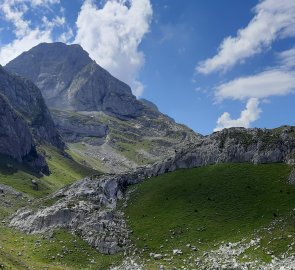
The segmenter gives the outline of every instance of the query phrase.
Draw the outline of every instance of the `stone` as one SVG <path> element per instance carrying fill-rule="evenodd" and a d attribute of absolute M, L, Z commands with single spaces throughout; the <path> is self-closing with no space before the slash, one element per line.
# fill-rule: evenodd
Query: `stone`
<path fill-rule="evenodd" d="M 173 251 L 173 255 L 181 255 L 184 253 L 179 249 L 174 249 Z"/>
<path fill-rule="evenodd" d="M 295 184 L 295 168 L 292 169 L 294 170 L 292 170 L 288 180 L 290 184 Z"/>
<path fill-rule="evenodd" d="M 163 255 L 161 254 L 154 254 L 153 257 L 155 260 L 159 260 L 163 259 Z"/>

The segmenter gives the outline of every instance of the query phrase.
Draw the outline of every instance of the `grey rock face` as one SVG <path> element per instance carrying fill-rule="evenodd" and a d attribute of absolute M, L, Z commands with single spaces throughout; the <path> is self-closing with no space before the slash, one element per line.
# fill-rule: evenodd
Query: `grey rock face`
<path fill-rule="evenodd" d="M 133 96 L 129 86 L 115 78 L 105 70 L 89 58 L 88 54 L 78 45 L 68 45 L 61 43 L 55 43 L 49 44 L 43 43 L 22 54 L 18 57 L 7 64 L 5 68 L 10 71 L 14 72 L 32 80 L 41 90 L 47 104 L 50 108 L 69 109 L 80 111 L 103 111 L 121 118 L 135 117 L 141 114 L 144 105 Z"/>
<path fill-rule="evenodd" d="M 11 157 L 19 162 L 23 162 L 27 164 L 35 170 L 39 172 L 40 171 L 48 175 L 49 169 L 45 160 L 44 157 L 38 154 L 34 144 L 33 139 L 31 132 L 27 123 L 20 114 L 13 109 L 6 98 L 0 93 L 0 154 Z"/>
<path fill-rule="evenodd" d="M 290 163 L 289 160 L 295 151 L 295 146 L 294 127 L 288 127 L 284 130 L 280 131 L 261 129 L 256 129 L 234 128 L 226 129 L 220 132 L 213 133 L 212 135 L 200 139 L 198 143 L 189 145 L 187 148 L 175 153 L 175 157 L 168 159 L 161 163 L 156 164 L 154 168 L 158 173 L 163 173 L 175 170 L 181 168 L 190 168 L 219 163 L 240 162 L 250 162 L 255 164 L 264 163 L 270 163 L 283 162 Z"/>
<path fill-rule="evenodd" d="M 25 232 L 30 233 L 40 233 L 49 231 L 59 228 L 66 228 L 79 235 L 91 245 L 95 247 L 101 252 L 107 254 L 113 254 L 119 251 L 128 244 L 128 232 L 126 224 L 121 213 L 113 210 L 118 199 L 121 195 L 119 186 L 120 182 L 120 176 L 106 176 L 99 178 L 87 178 L 69 187 L 63 189 L 52 195 L 52 198 L 58 200 L 54 205 L 40 210 L 36 212 L 28 209 L 21 209 L 12 217 L 10 225 L 13 227 L 19 228 Z"/>
<path fill-rule="evenodd" d="M 33 145 L 33 139 L 30 131 L 28 126 L 26 122 L 10 105 L 7 100 L 4 96 L 0 94 L 0 153 L 10 156 L 19 161 L 30 152 Z"/>
<path fill-rule="evenodd" d="M 58 99 L 64 91 L 68 88 L 76 73 L 82 69 L 92 61 L 84 50 L 78 45 L 68 46 L 62 43 L 49 44 L 43 43 L 22 54 L 7 65 L 6 68 L 12 72 L 17 73 L 32 80 L 41 90 L 47 104 L 52 105 L 56 102 L 59 103 Z"/>
<path fill-rule="evenodd" d="M 107 135 L 108 131 L 108 127 L 107 125 L 97 121 L 94 121 L 92 117 L 87 115 L 78 114 L 69 112 L 57 111 L 53 110 L 52 115 L 56 126 L 65 141 L 70 143 L 79 142 L 88 139 L 86 138 L 91 138 L 91 140 L 96 142 L 98 145 L 104 142 L 104 139 Z"/>
<path fill-rule="evenodd" d="M 143 103 L 145 106 L 153 110 L 158 111 L 159 111 L 158 107 L 152 102 L 148 100 L 144 99 L 140 99 L 139 101 Z"/>
<path fill-rule="evenodd" d="M 289 177 L 289 183 L 291 184 L 295 184 L 295 169 L 294 167 Z"/>
<path fill-rule="evenodd" d="M 71 84 L 67 90 L 67 98 L 69 101 L 71 107 L 79 111 L 103 111 L 122 118 L 135 117 L 141 114 L 142 104 L 138 102 L 134 96 L 132 95 L 130 87 L 117 79 L 111 76 L 107 71 L 103 69 L 94 62 L 91 62 L 76 75 Z"/>
<path fill-rule="evenodd" d="M 11 74 L 6 71 L 0 66 L 0 93 L 6 97 L 12 107 L 20 114 L 21 114 L 28 124 L 32 132 L 34 140 L 38 143 L 46 143 L 51 144 L 59 148 L 63 148 L 64 144 L 61 140 L 50 114 L 49 110 L 47 108 L 40 91 L 32 82 L 28 80 Z"/>
<path fill-rule="evenodd" d="M 36 147 L 37 144 L 50 144 L 63 150 L 64 145 L 56 128 L 49 112 L 46 106 L 40 91 L 33 83 L 28 80 L 12 74 L 6 71 L 0 66 L 0 101 L 1 105 L 0 120 L 0 154 L 8 156 L 20 162 L 24 162 L 37 171 L 49 174 L 49 169 L 43 156 L 38 153 Z"/>

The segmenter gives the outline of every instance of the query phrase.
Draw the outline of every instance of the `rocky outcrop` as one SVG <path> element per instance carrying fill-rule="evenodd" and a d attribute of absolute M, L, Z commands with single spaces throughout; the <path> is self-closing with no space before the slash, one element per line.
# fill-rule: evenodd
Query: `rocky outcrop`
<path fill-rule="evenodd" d="M 158 108 L 157 105 L 150 101 L 146 99 L 140 99 L 139 101 L 145 105 L 147 107 L 153 110 L 158 111 L 160 110 Z"/>
<path fill-rule="evenodd" d="M 143 105 L 136 100 L 135 96 L 133 96 L 130 87 L 112 76 L 105 70 L 98 65 L 93 61 L 81 70 L 75 77 L 67 90 L 67 95 L 66 100 L 70 102 L 70 107 L 78 111 L 102 111 L 121 118 L 133 118 L 142 114 Z"/>
<path fill-rule="evenodd" d="M 85 115 L 72 112 L 58 111 L 53 110 L 52 114 L 55 124 L 61 135 L 66 142 L 74 143 L 76 142 L 87 141 L 88 138 L 93 144 L 99 145 L 103 143 L 108 133 L 108 125 L 101 122 L 95 120 L 93 116 L 88 114 Z"/>
<path fill-rule="evenodd" d="M 246 162 L 261 163 L 288 162 L 288 156 L 295 151 L 294 127 L 286 127 L 279 130 L 270 130 L 233 128 L 216 133 L 204 138 L 197 145 L 191 145 L 162 162 L 140 168 L 132 172 L 123 174 L 105 175 L 101 177 L 94 177 L 86 178 L 52 195 L 52 199 L 58 200 L 55 204 L 49 207 L 35 212 L 31 210 L 21 210 L 12 217 L 10 225 L 26 232 L 33 233 L 43 232 L 58 228 L 67 228 L 80 235 L 89 243 L 104 253 L 113 253 L 123 249 L 128 242 L 128 233 L 122 216 L 115 211 L 116 206 L 128 186 L 136 184 L 149 178 L 155 176 L 182 168 L 189 168 L 224 162 Z M 110 218 L 106 222 L 106 216 Z"/>
<path fill-rule="evenodd" d="M 5 66 L 5 68 L 10 71 L 14 72 L 32 80 L 41 90 L 47 104 L 51 108 L 67 109 L 79 111 L 102 111 L 121 118 L 132 118 L 141 115 L 141 111 L 144 107 L 141 102 L 137 101 L 129 86 L 115 78 L 91 59 L 81 46 L 77 45 L 68 45 L 61 43 L 53 43 L 51 44 L 43 43 L 20 55 Z"/>
<path fill-rule="evenodd" d="M 114 211 L 117 200 L 122 197 L 121 188 L 119 188 L 121 176 L 105 176 L 100 178 L 87 178 L 52 195 L 51 198 L 58 201 L 53 205 L 35 212 L 29 209 L 23 210 L 19 210 L 13 217 L 10 224 L 13 227 L 19 228 L 23 231 L 29 233 L 41 233 L 50 231 L 59 228 L 66 228 L 79 235 L 91 245 L 95 247 L 101 252 L 107 254 L 113 254 L 119 251 L 128 244 L 128 232 L 126 224 L 121 213 Z"/>
<path fill-rule="evenodd" d="M 251 162 L 255 164 L 262 163 L 270 163 L 283 162 L 290 163 L 290 160 L 295 151 L 295 137 L 294 135 L 295 127 L 283 127 L 275 130 L 259 129 L 231 128 L 218 132 L 216 132 L 209 136 L 200 139 L 198 143 L 189 145 L 186 149 L 181 150 L 177 152 L 174 158 L 171 158 L 155 166 L 159 172 L 172 171 L 181 168 L 190 168 L 219 163 L 238 162 Z"/>

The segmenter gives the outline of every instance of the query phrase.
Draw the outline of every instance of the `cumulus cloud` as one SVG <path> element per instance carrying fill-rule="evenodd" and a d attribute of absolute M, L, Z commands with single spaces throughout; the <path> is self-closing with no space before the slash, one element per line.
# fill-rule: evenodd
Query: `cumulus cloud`
<path fill-rule="evenodd" d="M 0 5 L 1 12 L 4 16 L 5 19 L 13 24 L 15 28 L 14 31 L 16 37 L 21 37 L 25 35 L 29 32 L 30 28 L 29 23 L 30 25 L 30 21 L 26 20 L 25 21 L 23 17 L 26 12 L 27 12 L 28 8 L 26 4 L 21 2 L 15 1 L 4 0 Z M 18 4 L 17 6 L 15 5 Z"/>
<path fill-rule="evenodd" d="M 64 27 L 65 21 L 65 17 L 56 15 L 49 19 L 43 15 L 40 19 L 38 26 L 33 27 L 31 21 L 24 16 L 30 9 L 47 8 L 54 4 L 58 4 L 60 0 L 4 0 L 0 2 L 0 13 L 6 21 L 11 22 L 15 39 L 9 43 L 0 47 L 0 63 L 4 65 L 23 52 L 28 50 L 42 42 L 53 42 L 52 37 L 53 29 L 57 27 Z M 65 39 L 70 36 L 70 32 L 60 36 L 61 39 Z"/>
<path fill-rule="evenodd" d="M 218 102 L 220 102 L 226 99 L 237 100 L 242 100 L 240 101 L 248 100 L 246 109 L 241 112 L 240 118 L 233 120 L 228 112 L 223 113 L 218 119 L 217 126 L 214 131 L 220 130 L 224 128 L 241 126 L 242 127 L 248 127 L 259 118 L 261 111 L 259 108 L 259 101 L 272 96 L 283 96 L 291 93 L 295 93 L 295 72 L 282 68 L 267 70 L 252 76 L 241 77 L 220 85 L 215 88 L 215 97 Z"/>
<path fill-rule="evenodd" d="M 215 95 L 218 101 L 221 101 L 225 99 L 244 100 L 250 98 L 266 98 L 272 96 L 280 96 L 289 94 L 295 91 L 295 71 L 288 71 L 280 69 L 272 69 L 252 76 L 242 77 L 233 80 L 223 84 L 219 85 L 216 89 Z"/>
<path fill-rule="evenodd" d="M 92 1 L 85 1 L 81 8 L 76 24 L 77 28 L 77 34 L 74 42 L 80 44 L 98 64 L 112 73 L 116 77 L 129 84 L 136 96 L 141 96 L 144 86 L 137 80 L 139 71 L 145 61 L 143 53 L 139 50 L 139 46 L 144 36 L 149 30 L 152 14 L 152 9 L 150 0 L 111 0 L 106 2 L 102 8 L 97 7 Z"/>
<path fill-rule="evenodd" d="M 206 74 L 221 70 L 225 71 L 235 65 L 244 61 L 244 60 L 265 50 L 277 39 L 295 36 L 295 0 L 263 0 L 254 8 L 255 16 L 245 28 L 239 30 L 235 37 L 229 37 L 225 38 L 219 47 L 218 52 L 215 56 L 199 63 L 196 69 L 199 73 Z"/>
<path fill-rule="evenodd" d="M 21 54 L 23 52 L 28 50 L 42 42 L 51 42 L 52 40 L 50 31 L 31 30 L 28 34 L 23 37 L 19 39 L 16 39 L 12 42 L 0 48 L 0 61 L 2 65 L 6 64 L 17 56 Z"/>
<path fill-rule="evenodd" d="M 262 111 L 259 107 L 259 100 L 256 98 L 250 98 L 247 103 L 246 106 L 245 110 L 242 111 L 240 117 L 237 119 L 232 119 L 231 115 L 227 112 L 223 113 L 218 119 L 217 121 L 217 125 L 214 131 L 219 131 L 225 128 L 234 127 L 246 127 L 246 128 L 250 127 L 251 123 L 259 119 L 260 115 Z"/>

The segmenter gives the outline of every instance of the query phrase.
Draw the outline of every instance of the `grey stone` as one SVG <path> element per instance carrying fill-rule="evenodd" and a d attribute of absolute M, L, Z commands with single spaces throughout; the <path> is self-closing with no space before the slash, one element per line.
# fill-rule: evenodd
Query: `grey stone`
<path fill-rule="evenodd" d="M 291 184 L 295 184 L 295 169 L 294 167 L 289 177 L 289 183 Z"/>

